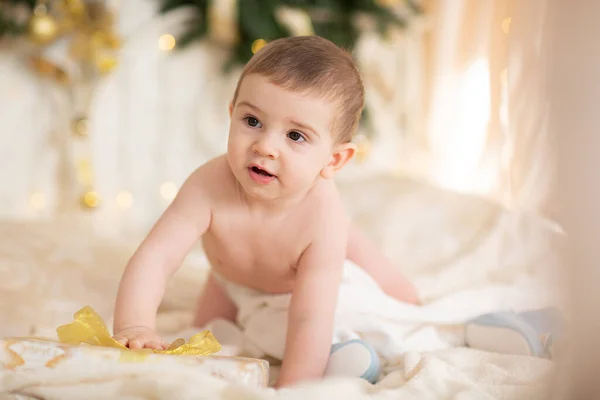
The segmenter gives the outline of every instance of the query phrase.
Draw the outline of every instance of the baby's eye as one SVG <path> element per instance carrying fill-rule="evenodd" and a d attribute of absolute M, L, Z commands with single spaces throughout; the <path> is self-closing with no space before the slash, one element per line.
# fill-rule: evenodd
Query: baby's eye
<path fill-rule="evenodd" d="M 250 116 L 245 118 L 244 118 L 249 126 L 255 128 L 260 127 L 261 125 L 260 121 L 259 121 L 255 118 Z"/>
<path fill-rule="evenodd" d="M 305 139 L 302 135 L 302 134 L 296 131 L 290 131 L 287 136 L 293 141 L 296 142 L 301 142 L 305 140 Z"/>

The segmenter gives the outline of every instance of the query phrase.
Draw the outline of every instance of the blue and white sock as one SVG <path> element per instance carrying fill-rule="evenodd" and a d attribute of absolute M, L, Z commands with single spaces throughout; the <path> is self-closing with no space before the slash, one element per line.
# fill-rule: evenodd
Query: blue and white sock
<path fill-rule="evenodd" d="M 465 340 L 467 346 L 483 350 L 507 354 L 526 355 L 548 358 L 552 358 L 552 347 L 554 340 L 560 337 L 564 328 L 564 324 L 558 310 L 554 308 L 545 308 L 518 313 L 509 311 L 495 312 L 479 316 L 465 323 Z"/>
<path fill-rule="evenodd" d="M 379 358 L 373 347 L 366 341 L 359 339 L 355 339 L 333 345 L 331 351 L 329 361 L 326 369 L 325 376 L 336 376 L 359 377 L 375 384 L 378 380 L 381 372 Z"/>

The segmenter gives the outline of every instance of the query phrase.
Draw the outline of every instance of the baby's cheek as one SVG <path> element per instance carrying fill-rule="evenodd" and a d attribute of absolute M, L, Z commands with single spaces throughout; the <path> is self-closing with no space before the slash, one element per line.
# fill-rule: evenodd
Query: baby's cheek
<path fill-rule="evenodd" d="M 316 177 L 320 174 L 321 168 L 319 165 L 312 164 L 304 167 L 302 171 L 303 171 L 301 177 L 300 175 L 299 180 L 301 180 L 304 185 L 309 185 L 313 183 Z"/>

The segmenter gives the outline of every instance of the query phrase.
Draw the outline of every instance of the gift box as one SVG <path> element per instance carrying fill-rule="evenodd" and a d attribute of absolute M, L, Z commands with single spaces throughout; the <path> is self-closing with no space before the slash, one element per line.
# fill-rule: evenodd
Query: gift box
<path fill-rule="evenodd" d="M 0 372 L 23 371 L 42 368 L 54 368 L 61 364 L 68 364 L 73 367 L 88 368 L 90 364 L 105 365 L 124 363 L 158 363 L 166 369 L 173 365 L 179 366 L 184 365 L 192 369 L 199 374 L 206 374 L 222 379 L 231 383 L 246 385 L 252 387 L 267 387 L 269 372 L 269 365 L 267 361 L 258 359 L 238 357 L 228 357 L 215 355 L 203 356 L 172 355 L 149 353 L 142 356 L 130 357 L 119 349 L 81 344 L 73 345 L 37 338 L 8 338 L 0 340 Z"/>
<path fill-rule="evenodd" d="M 58 341 L 32 337 L 10 338 L 0 339 L 0 372 L 13 371 L 29 371 L 47 368 L 66 367 L 71 370 L 90 368 L 90 364 L 96 367 L 106 367 L 126 363 L 148 363 L 157 364 L 166 370 L 173 366 L 189 368 L 195 373 L 209 375 L 232 383 L 256 387 L 266 387 L 269 380 L 269 363 L 265 360 L 251 358 L 220 356 L 216 354 L 221 350 L 221 345 L 209 331 L 204 331 L 194 335 L 187 342 L 182 338 L 176 340 L 166 349 L 157 350 L 147 349 L 130 350 L 112 338 L 102 320 L 94 310 L 87 306 L 74 314 L 74 322 L 57 328 Z"/>

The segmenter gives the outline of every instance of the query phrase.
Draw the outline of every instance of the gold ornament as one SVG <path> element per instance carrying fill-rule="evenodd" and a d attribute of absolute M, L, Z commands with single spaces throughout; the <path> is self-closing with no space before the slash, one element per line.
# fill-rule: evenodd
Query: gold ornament
<path fill-rule="evenodd" d="M 252 42 L 251 49 L 254 55 L 255 54 L 263 48 L 267 43 L 264 39 L 257 39 L 253 43 Z"/>
<path fill-rule="evenodd" d="M 45 12 L 37 12 L 30 19 L 28 29 L 30 39 L 35 43 L 39 45 L 47 45 L 56 40 L 59 35 L 59 26 L 57 21 Z"/>
<path fill-rule="evenodd" d="M 87 137 L 88 135 L 88 130 L 87 125 L 88 121 L 86 117 L 81 116 L 74 119 L 72 128 L 74 133 L 78 136 L 81 137 Z"/>
<path fill-rule="evenodd" d="M 91 190 L 89 190 L 82 195 L 81 200 L 81 204 L 84 208 L 89 209 L 94 209 L 98 207 L 100 200 L 98 195 L 95 191 Z"/>
<path fill-rule="evenodd" d="M 83 0 L 64 0 L 64 4 L 66 9 L 69 13 L 75 17 L 79 18 L 85 13 L 86 9 Z"/>
<path fill-rule="evenodd" d="M 39 0 L 29 23 L 29 35 L 32 41 L 42 46 L 50 44 L 60 36 L 64 36 L 68 41 L 68 57 L 82 68 L 90 69 L 100 74 L 105 74 L 113 70 L 116 65 L 116 56 L 115 52 L 121 45 L 120 40 L 114 30 L 114 18 L 108 7 L 102 2 L 91 2 L 83 0 Z M 51 62 L 46 60 L 47 65 Z M 51 5 L 51 12 L 48 10 Z"/>

